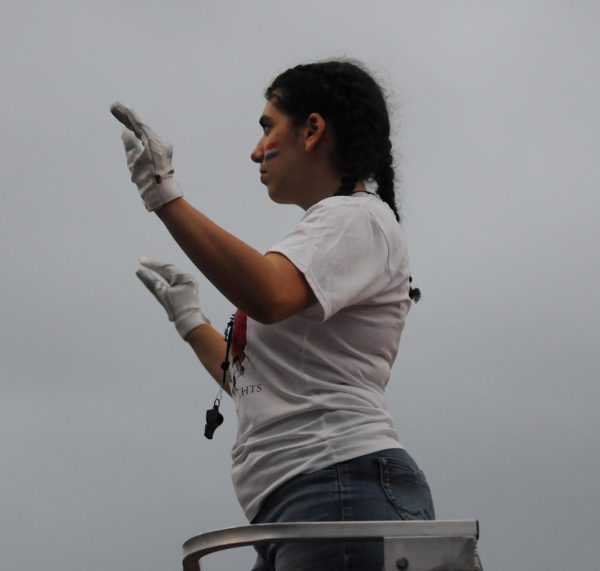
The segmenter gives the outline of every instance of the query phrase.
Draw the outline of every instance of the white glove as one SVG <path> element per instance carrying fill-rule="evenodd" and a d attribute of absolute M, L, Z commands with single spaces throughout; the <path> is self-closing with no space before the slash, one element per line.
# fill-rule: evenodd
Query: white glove
<path fill-rule="evenodd" d="M 166 203 L 182 196 L 182 192 L 178 185 L 173 179 L 174 170 L 171 164 L 173 150 L 172 145 L 164 140 L 149 127 L 142 122 L 134 111 L 118 102 L 114 102 L 110 108 L 111 113 L 127 128 L 122 131 L 122 138 L 125 148 L 128 166 L 131 173 L 131 179 L 137 186 L 143 201 L 148 211 L 156 210 Z"/>
<path fill-rule="evenodd" d="M 185 273 L 172 264 L 162 262 L 148 258 L 142 257 L 140 261 L 141 268 L 135 273 L 166 310 L 170 321 L 174 322 L 175 326 L 181 337 L 185 339 L 186 335 L 197 326 L 210 323 L 200 308 L 197 283 L 194 277 L 190 274 Z M 160 279 L 156 274 L 165 279 Z"/>

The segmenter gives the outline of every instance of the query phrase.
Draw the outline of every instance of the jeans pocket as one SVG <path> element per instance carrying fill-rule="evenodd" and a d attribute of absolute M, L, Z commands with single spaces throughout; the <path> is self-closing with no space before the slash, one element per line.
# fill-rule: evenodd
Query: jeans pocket
<path fill-rule="evenodd" d="M 399 516 L 404 520 L 429 520 L 435 518 L 433 503 L 429 486 L 422 471 L 401 460 L 395 458 L 379 457 L 378 459 L 380 470 L 380 482 L 385 494 Z"/>

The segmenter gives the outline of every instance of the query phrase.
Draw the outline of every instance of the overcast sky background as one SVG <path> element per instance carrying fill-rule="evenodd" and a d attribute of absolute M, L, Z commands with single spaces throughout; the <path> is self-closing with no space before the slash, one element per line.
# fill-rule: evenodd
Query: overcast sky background
<path fill-rule="evenodd" d="M 229 481 L 229 453 L 236 429 L 232 403 L 224 404 L 225 423 L 212 442 L 203 438 L 204 413 L 217 391 L 157 304 L 134 276 L 140 254 L 172 261 L 189 271 L 193 268 L 154 215 L 146 213 L 126 168 L 119 126 L 107 110 L 115 98 L 132 105 L 147 122 L 174 144 L 177 177 L 189 201 L 223 226 L 261 251 L 279 239 L 302 215 L 301 209 L 271 204 L 248 156 L 258 136 L 264 86 L 280 71 L 301 62 L 344 55 L 362 60 L 385 86 L 392 109 L 404 218 L 411 248 L 412 272 L 424 300 L 411 311 L 389 388 L 390 403 L 402 440 L 429 477 L 439 519 L 478 518 L 481 526 L 480 548 L 486 571 L 592 569 L 598 566 L 600 527 L 600 392 L 598 370 L 600 152 L 599 3 L 591 1 L 271 1 L 225 1 L 59 0 L 55 2 L 4 0 L 0 28 L 2 200 L 0 219 L 2 281 L 0 287 L 0 562 L 1 570 L 179 570 L 182 541 L 203 531 L 246 523 Z M 201 278 L 202 304 L 218 329 L 223 327 L 233 307 Z M 208 557 L 208 571 L 250 568 L 252 556 L 248 551 Z"/>

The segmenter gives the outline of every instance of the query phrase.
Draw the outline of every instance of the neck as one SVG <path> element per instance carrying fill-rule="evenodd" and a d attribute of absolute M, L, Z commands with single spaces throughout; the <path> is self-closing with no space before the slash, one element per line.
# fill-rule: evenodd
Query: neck
<path fill-rule="evenodd" d="M 329 170 L 317 173 L 305 182 L 305 190 L 302 194 L 301 198 L 298 202 L 298 205 L 305 210 L 311 207 L 318 202 L 326 198 L 334 196 L 340 187 L 340 177 L 338 173 Z M 354 192 L 364 192 L 366 189 L 364 182 L 360 181 L 355 184 Z"/>

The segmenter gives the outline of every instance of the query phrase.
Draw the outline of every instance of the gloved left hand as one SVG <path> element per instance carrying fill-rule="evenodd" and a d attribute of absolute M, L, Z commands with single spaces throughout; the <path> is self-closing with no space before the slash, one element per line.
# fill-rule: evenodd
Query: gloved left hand
<path fill-rule="evenodd" d="M 125 148 L 128 166 L 131 173 L 131 179 L 137 186 L 143 201 L 148 211 L 156 210 L 166 203 L 182 196 L 182 192 L 178 185 L 173 178 L 174 170 L 171 163 L 173 151 L 172 145 L 163 139 L 150 128 L 142 122 L 134 111 L 119 102 L 115 102 L 110 107 L 111 113 L 127 128 L 122 131 L 122 138 Z"/>
<path fill-rule="evenodd" d="M 139 259 L 141 267 L 135 273 L 166 310 L 169 320 L 174 323 L 181 337 L 185 339 L 188 333 L 200 325 L 210 323 L 209 319 L 205 316 L 200 306 L 197 283 L 192 275 L 184 272 L 172 264 L 148 258 L 144 257 Z"/>

